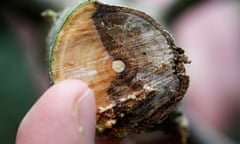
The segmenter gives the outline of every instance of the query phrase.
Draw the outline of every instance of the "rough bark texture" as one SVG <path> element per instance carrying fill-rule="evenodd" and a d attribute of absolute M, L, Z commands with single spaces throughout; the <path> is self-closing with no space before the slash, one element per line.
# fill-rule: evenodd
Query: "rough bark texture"
<path fill-rule="evenodd" d="M 143 133 L 154 130 L 155 127 L 161 125 L 169 126 L 166 131 L 171 130 L 171 121 L 161 124 L 176 107 L 179 102 L 183 97 L 189 85 L 189 77 L 186 75 L 184 65 L 187 61 L 184 51 L 176 46 L 172 37 L 162 26 L 149 16 L 142 12 L 124 7 L 112 6 L 106 5 L 96 2 L 87 2 L 82 5 L 72 9 L 66 16 L 59 20 L 65 22 L 57 22 L 57 28 L 53 29 L 56 34 L 51 34 L 53 39 L 50 44 L 51 49 L 50 56 L 51 61 L 50 66 L 50 74 L 53 82 L 58 82 L 65 79 L 76 78 L 84 81 L 95 91 L 97 106 L 97 130 L 99 136 L 114 136 L 121 137 Z"/>

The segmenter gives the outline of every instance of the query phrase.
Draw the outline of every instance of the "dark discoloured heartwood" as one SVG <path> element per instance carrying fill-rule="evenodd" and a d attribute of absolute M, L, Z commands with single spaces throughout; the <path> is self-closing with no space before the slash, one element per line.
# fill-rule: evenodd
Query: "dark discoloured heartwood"
<path fill-rule="evenodd" d="M 142 12 L 128 8 L 122 7 L 105 5 L 97 2 L 88 2 L 80 7 L 75 9 L 67 19 L 62 27 L 59 31 L 51 51 L 51 59 L 53 60 L 50 66 L 51 72 L 51 78 L 56 82 L 70 78 L 76 78 L 84 81 L 95 91 L 97 114 L 97 129 L 99 135 L 114 135 L 120 137 L 133 134 L 142 133 L 145 131 L 150 131 L 155 125 L 159 124 L 168 117 L 171 112 L 174 111 L 178 103 L 183 97 L 189 85 L 189 77 L 186 75 L 184 65 L 188 61 L 182 49 L 175 46 L 174 41 L 170 34 L 159 24 L 149 16 Z"/>

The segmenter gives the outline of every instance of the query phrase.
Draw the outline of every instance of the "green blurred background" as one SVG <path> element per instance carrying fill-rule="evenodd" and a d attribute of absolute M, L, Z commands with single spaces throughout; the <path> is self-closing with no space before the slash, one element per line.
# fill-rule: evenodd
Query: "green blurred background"
<path fill-rule="evenodd" d="M 46 3 L 42 3 L 35 1 L 19 1 L 9 0 L 3 2 L 0 7 L 0 77 L 0 117 L 0 144 L 11 144 L 15 143 L 15 138 L 18 126 L 21 120 L 43 91 L 49 86 L 48 82 L 46 60 L 45 36 L 47 32 L 47 23 L 41 16 L 41 12 L 47 8 L 52 6 Z"/>

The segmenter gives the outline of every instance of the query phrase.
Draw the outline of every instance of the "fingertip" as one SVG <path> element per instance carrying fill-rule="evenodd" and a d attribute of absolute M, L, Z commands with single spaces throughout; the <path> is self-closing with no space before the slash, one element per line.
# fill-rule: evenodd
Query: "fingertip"
<path fill-rule="evenodd" d="M 78 80 L 66 80 L 62 81 L 58 83 L 57 83 L 48 89 L 43 95 L 43 96 L 48 95 L 54 96 L 54 95 L 58 94 L 60 96 L 64 96 L 65 98 L 65 94 L 67 94 L 71 95 L 77 93 L 80 95 L 82 94 L 80 93 L 84 93 L 82 92 L 88 89 L 88 88 L 87 84 L 82 81 Z"/>
<path fill-rule="evenodd" d="M 81 97 L 85 92 L 89 90 L 88 86 L 84 82 L 77 80 L 67 80 L 58 83 L 47 90 L 34 105 L 22 121 L 19 128 L 17 135 L 16 144 L 28 144 L 32 143 L 37 144 L 43 143 L 47 144 L 56 143 L 70 143 L 74 144 L 81 143 L 85 143 L 85 135 L 81 135 L 79 132 L 79 119 L 74 116 L 74 105 Z M 89 120 L 92 134 L 86 134 L 89 135 L 94 135 L 95 124 L 95 100 L 94 95 L 90 96 L 84 101 L 89 105 L 85 105 L 78 107 L 82 109 L 87 106 L 86 110 L 88 111 L 89 115 L 87 118 L 94 120 Z"/>

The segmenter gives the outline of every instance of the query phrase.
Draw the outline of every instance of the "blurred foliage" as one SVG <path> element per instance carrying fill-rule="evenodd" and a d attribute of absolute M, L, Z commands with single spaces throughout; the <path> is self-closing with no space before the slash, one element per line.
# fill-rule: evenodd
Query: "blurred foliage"
<path fill-rule="evenodd" d="M 170 26 L 178 16 L 179 16 L 185 11 L 189 8 L 202 2 L 207 1 L 205 0 L 178 0 L 166 11 L 164 16 L 163 19 L 168 26 Z"/>
<path fill-rule="evenodd" d="M 236 118 L 234 123 L 233 126 L 232 130 L 229 134 L 230 138 L 231 136 L 233 140 L 234 139 L 236 142 L 240 143 L 240 112 L 238 113 L 236 113 Z"/>
<path fill-rule="evenodd" d="M 19 44 L 9 32 L 2 24 L 0 27 L 0 67 L 1 65 L 0 72 L 0 115 L 1 113 L 0 120 L 0 143 L 5 144 L 11 144 L 15 143 L 15 137 L 18 126 L 21 120 L 25 114 L 34 102 L 36 98 L 29 75 L 24 60 L 21 49 L 19 46 Z"/>
<path fill-rule="evenodd" d="M 29 68 L 26 62 L 26 58 L 23 51 L 22 43 L 14 33 L 14 29 L 11 28 L 6 19 L 8 15 L 16 15 L 21 18 L 22 17 L 40 25 L 43 23 L 43 18 L 42 20 L 40 13 L 48 6 L 42 5 L 38 5 L 33 1 L 27 0 L 21 1 L 10 0 L 6 1 L 3 1 L 0 7 L 0 71 L 0 115 L 0 144 L 11 144 L 15 143 L 16 133 L 19 125 L 22 119 L 27 112 L 37 99 L 39 95 L 35 89 L 33 79 L 30 73 Z"/>

